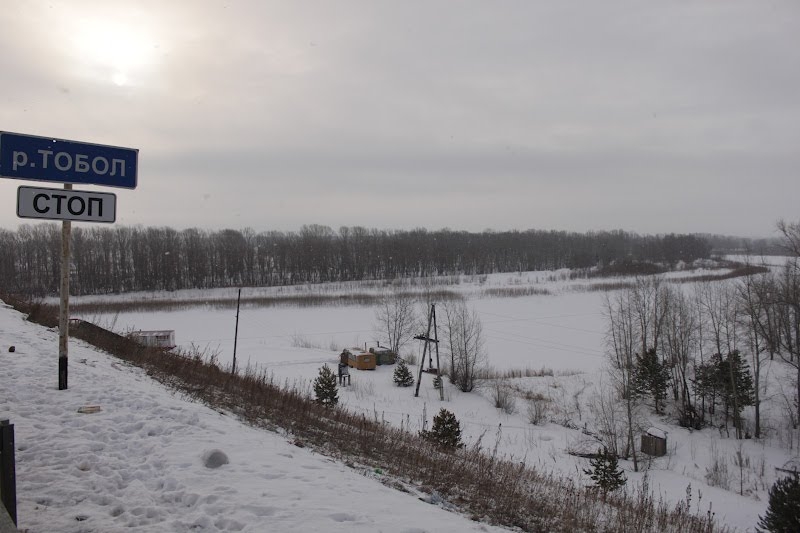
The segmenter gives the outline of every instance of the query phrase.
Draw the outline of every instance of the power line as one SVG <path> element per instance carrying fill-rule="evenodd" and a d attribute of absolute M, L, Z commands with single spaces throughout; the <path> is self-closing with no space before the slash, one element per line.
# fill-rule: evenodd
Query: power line
<path fill-rule="evenodd" d="M 594 316 L 601 315 L 601 313 L 587 313 L 563 315 L 557 315 L 541 317 L 535 317 L 523 318 L 487 312 L 483 312 L 479 311 L 479 314 L 485 314 L 505 318 L 506 320 L 486 322 L 490 324 L 495 323 L 501 323 L 517 321 L 533 321 L 543 325 L 548 325 L 548 326 L 590 333 L 602 334 L 603 332 L 595 330 L 591 330 L 583 328 L 579 328 L 572 326 L 568 326 L 543 322 L 541 321 L 543 320 L 555 318 L 570 318 L 588 316 Z"/>
<path fill-rule="evenodd" d="M 593 316 L 602 315 L 602 313 L 597 312 L 587 313 L 565 314 L 542 316 L 538 316 L 523 318 L 507 315 L 478 310 L 479 314 L 483 314 L 495 316 L 515 321 L 537 320 L 559 318 L 567 318 L 587 316 Z"/>
<path fill-rule="evenodd" d="M 295 335 L 310 336 L 344 334 L 357 333 L 371 333 L 374 331 L 370 329 L 368 330 L 360 330 L 338 331 L 319 332 L 313 333 L 295 331 L 290 333 L 285 333 L 261 336 L 238 337 L 241 339 L 250 340 L 267 339 L 291 337 Z M 225 337 L 220 338 L 204 339 L 194 339 L 198 342 L 215 341 L 221 341 L 231 340 L 234 338 Z"/>
<path fill-rule="evenodd" d="M 487 337 L 499 340 L 543 348 L 551 349 L 595 357 L 604 357 L 603 352 L 590 351 L 582 347 L 574 346 L 543 339 L 521 336 L 524 340 L 502 337 L 495 335 L 487 335 Z M 539 341 L 537 342 L 529 342 L 531 341 Z"/>

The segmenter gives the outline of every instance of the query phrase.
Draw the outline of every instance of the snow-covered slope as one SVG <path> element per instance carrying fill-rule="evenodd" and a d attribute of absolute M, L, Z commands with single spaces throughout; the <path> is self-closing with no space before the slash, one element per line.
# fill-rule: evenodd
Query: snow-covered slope
<path fill-rule="evenodd" d="M 303 448 L 297 448 L 280 435 L 247 427 L 231 417 L 177 396 L 142 372 L 79 341 L 71 341 L 69 390 L 57 391 L 57 332 L 26 322 L 21 314 L 0 304 L 0 418 L 9 418 L 15 426 L 19 528 L 33 532 L 199 531 L 300 532 L 437 532 L 500 531 L 380 484 L 381 472 L 354 470 Z M 78 411 L 83 406 L 100 406 L 99 412 L 83 414 Z"/>

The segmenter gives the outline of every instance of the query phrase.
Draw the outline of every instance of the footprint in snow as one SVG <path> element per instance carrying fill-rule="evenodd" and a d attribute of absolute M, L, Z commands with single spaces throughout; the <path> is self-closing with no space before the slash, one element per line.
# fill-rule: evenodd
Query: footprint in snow
<path fill-rule="evenodd" d="M 260 517 L 273 516 L 278 510 L 278 508 L 267 506 L 244 506 L 242 510 L 248 511 L 254 515 Z"/>

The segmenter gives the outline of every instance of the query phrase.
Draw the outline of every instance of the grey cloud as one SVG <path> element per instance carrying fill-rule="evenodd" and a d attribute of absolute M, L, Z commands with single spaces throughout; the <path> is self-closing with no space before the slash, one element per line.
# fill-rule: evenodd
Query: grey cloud
<path fill-rule="evenodd" d="M 557 2 L 229 2 L 164 3 L 160 2 L 56 2 L 52 11 L 39 4 L 17 3 L 1 12 L 0 73 L 5 99 L 0 108 L 0 128 L 140 148 L 140 188 L 120 195 L 120 222 L 292 229 L 306 223 L 379 225 L 383 227 L 523 228 L 534 226 L 582 230 L 620 227 L 638 231 L 706 231 L 760 235 L 771 233 L 775 219 L 797 216 L 791 198 L 799 198 L 800 80 L 800 11 L 794 1 L 670 2 L 650 3 L 627 1 L 563 3 Z M 71 16 L 97 16 L 130 21 L 149 32 L 152 61 L 130 85 L 120 87 L 78 74 L 64 31 Z M 0 210 L 0 226 L 16 225 L 11 207 Z M 15 183 L 0 179 L 1 198 L 13 198 Z"/>

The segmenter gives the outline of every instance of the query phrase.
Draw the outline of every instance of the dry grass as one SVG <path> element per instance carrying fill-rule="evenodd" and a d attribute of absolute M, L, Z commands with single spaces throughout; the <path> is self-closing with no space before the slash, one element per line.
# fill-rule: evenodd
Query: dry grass
<path fill-rule="evenodd" d="M 552 292 L 546 288 L 530 286 L 525 286 L 523 287 L 506 287 L 488 288 L 483 290 L 483 297 L 515 297 L 552 295 Z"/>
<path fill-rule="evenodd" d="M 503 380 L 515 378 L 546 377 L 545 376 L 554 376 L 554 372 L 551 368 L 541 367 L 538 369 L 530 367 L 501 369 L 499 370 L 493 367 L 488 367 L 480 370 L 478 377 L 481 380 Z"/>
<path fill-rule="evenodd" d="M 464 299 L 464 295 L 454 290 L 435 287 L 459 285 L 460 276 L 434 278 L 415 278 L 370 282 L 362 282 L 358 285 L 349 285 L 353 288 L 348 292 L 343 290 L 348 284 L 334 284 L 332 288 L 315 287 L 315 292 L 291 292 L 292 286 L 283 288 L 287 292 L 280 291 L 276 294 L 245 297 L 241 299 L 241 305 L 247 307 L 267 307 L 286 306 L 305 307 L 328 306 L 374 306 L 385 296 L 380 290 L 389 287 L 403 295 L 423 301 L 436 301 L 443 302 Z M 214 309 L 234 309 L 238 300 L 231 296 L 222 298 L 187 298 L 166 300 L 149 298 L 115 301 L 101 301 L 71 302 L 71 309 L 82 314 L 110 314 L 124 312 L 169 311 L 203 307 Z M 707 274 L 670 279 L 669 283 L 679 284 L 730 279 L 767 271 L 766 267 L 732 264 L 733 270 L 719 274 Z M 536 286 L 489 287 L 482 290 L 482 297 L 511 297 L 542 296 L 553 295 L 550 289 Z M 572 284 L 570 290 L 576 292 L 605 292 L 633 287 L 635 282 L 631 280 L 618 280 L 613 280 Z M 596 273 L 583 278 L 601 277 Z M 302 286 L 293 286 L 296 290 Z M 378 292 L 369 292 L 373 288 Z M 569 279 L 576 279 L 571 274 Z"/>
<path fill-rule="evenodd" d="M 504 380 L 494 380 L 490 386 L 490 394 L 495 407 L 502 410 L 505 414 L 512 414 L 516 412 L 516 397 L 514 394 L 513 388 Z"/>
<path fill-rule="evenodd" d="M 446 453 L 416 435 L 339 408 L 327 408 L 311 400 L 307 389 L 301 386 L 275 383 L 272 376 L 251 366 L 234 375 L 199 353 L 182 355 L 144 347 L 129 339 L 85 322 L 79 322 L 73 329 L 74 335 L 146 371 L 150 376 L 191 398 L 236 415 L 253 426 L 275 430 L 287 435 L 299 447 L 310 447 L 354 467 L 379 468 L 387 474 L 384 479 L 387 485 L 413 491 L 437 495 L 474 519 L 529 532 L 703 532 L 728 531 L 715 523 L 713 515 L 697 515 L 682 507 L 654 501 L 647 487 L 632 495 L 611 495 L 605 499 L 571 482 L 543 474 L 519 462 L 506 460 L 484 450 L 477 444 L 471 448 Z M 37 307 L 3 296 L 4 300 L 40 323 L 52 325 L 56 313 L 55 308 Z"/>
<path fill-rule="evenodd" d="M 207 307 L 213 309 L 234 309 L 238 303 L 236 297 L 212 299 L 190 299 L 160 300 L 145 298 L 136 300 L 75 302 L 70 304 L 71 309 L 82 314 L 101 314 L 125 312 L 166 311 L 183 310 L 198 307 Z M 345 294 L 287 294 L 241 298 L 241 305 L 245 307 L 267 307 L 286 306 L 305 307 L 328 306 L 368 306 L 375 305 L 385 296 L 381 293 L 364 292 Z M 429 298 L 436 301 L 446 301 L 463 299 L 462 294 L 449 290 L 443 289 L 423 293 L 415 292 L 407 293 L 413 298 Z"/>
<path fill-rule="evenodd" d="M 718 274 L 711 274 L 701 275 L 684 278 L 677 278 L 669 281 L 676 284 L 698 282 L 719 281 L 753 275 L 761 274 L 769 272 L 769 268 L 762 266 L 748 265 L 736 266 L 729 272 Z"/>
<path fill-rule="evenodd" d="M 634 287 L 636 282 L 632 281 L 612 281 L 610 282 L 584 283 L 572 285 L 569 289 L 575 292 L 607 292 L 615 290 L 621 290 Z"/>
<path fill-rule="evenodd" d="M 732 265 L 735 266 L 730 271 L 718 274 L 704 274 L 694 275 L 677 278 L 666 279 L 666 283 L 677 284 L 695 283 L 727 280 L 752 275 L 764 273 L 768 271 L 767 267 L 759 266 Z M 632 288 L 636 285 L 636 281 L 632 280 L 620 280 L 616 281 L 606 281 L 594 283 L 586 283 L 574 284 L 569 289 L 574 292 L 607 292 L 615 290 L 620 290 Z"/>

